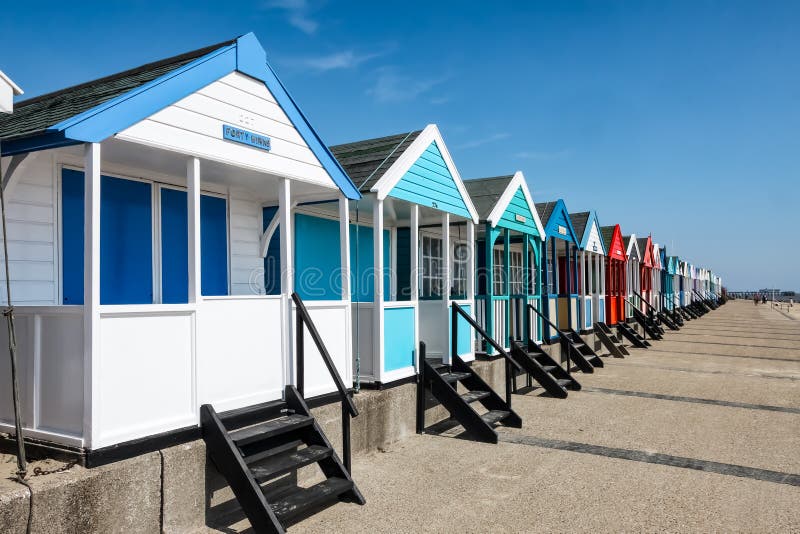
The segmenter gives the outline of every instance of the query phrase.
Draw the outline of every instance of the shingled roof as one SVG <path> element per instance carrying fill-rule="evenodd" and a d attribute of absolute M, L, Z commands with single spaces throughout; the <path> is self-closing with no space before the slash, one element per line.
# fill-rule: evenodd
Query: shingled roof
<path fill-rule="evenodd" d="M 569 214 L 570 219 L 577 236 L 578 240 L 582 240 L 585 232 L 588 221 L 590 216 L 590 212 L 580 212 L 576 213 Z"/>
<path fill-rule="evenodd" d="M 409 132 L 328 147 L 361 192 L 369 192 L 384 174 L 410 146 L 423 130 Z"/>
<path fill-rule="evenodd" d="M 486 220 L 504 192 L 514 177 L 513 175 L 464 180 L 464 184 L 481 220 Z"/>
<path fill-rule="evenodd" d="M 600 230 L 603 240 L 606 245 L 606 248 L 610 248 L 613 237 L 615 226 L 602 226 Z"/>
<path fill-rule="evenodd" d="M 542 225 L 546 227 L 548 223 L 549 219 L 553 212 L 557 204 L 557 201 L 547 201 L 549 202 L 537 203 L 535 205 L 541 221 Z"/>
<path fill-rule="evenodd" d="M 16 103 L 13 114 L 0 116 L 0 138 L 5 140 L 21 138 L 42 134 L 49 128 L 63 121 L 93 108 L 116 97 L 135 89 L 222 47 L 236 43 L 236 40 L 230 40 L 166 59 L 144 65 L 125 71 Z"/>
<path fill-rule="evenodd" d="M 641 254 L 645 254 L 646 252 L 647 242 L 648 238 L 637 238 L 637 242 L 639 250 L 640 250 Z"/>

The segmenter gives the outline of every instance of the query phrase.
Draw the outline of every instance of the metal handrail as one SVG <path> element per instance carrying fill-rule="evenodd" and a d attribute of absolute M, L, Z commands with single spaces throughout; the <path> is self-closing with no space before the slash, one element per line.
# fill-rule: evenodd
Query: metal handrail
<path fill-rule="evenodd" d="M 452 309 L 453 319 L 459 314 L 466 319 L 469 324 L 491 345 L 521 373 L 524 369 L 511 357 L 509 353 L 494 340 L 458 303 L 452 301 Z M 451 344 L 452 354 L 457 355 L 457 321 L 453 321 L 452 326 L 452 337 Z"/>
<path fill-rule="evenodd" d="M 359 413 L 348 390 L 345 386 L 321 337 L 302 300 L 298 294 L 293 292 L 291 296 L 296 306 L 296 321 L 295 338 L 297 362 L 297 390 L 304 397 L 305 346 L 304 331 L 306 326 L 336 386 L 341 400 L 342 418 L 343 464 L 349 473 L 351 468 L 350 417 L 357 417 Z"/>
<path fill-rule="evenodd" d="M 535 307 L 529 303 L 528 308 L 536 313 L 542 320 L 546 322 L 558 333 L 559 337 L 559 342 L 563 345 L 569 341 L 562 331 L 553 323 L 541 312 Z M 571 374 L 571 355 L 568 344 L 568 350 L 566 351 L 567 359 L 567 366 L 566 371 Z"/>
<path fill-rule="evenodd" d="M 519 372 L 524 372 L 524 369 L 512 358 L 510 354 L 493 339 L 462 307 L 456 302 L 452 302 L 451 307 L 451 353 L 453 357 L 458 357 L 458 316 L 459 314 L 491 345 L 505 358 L 505 378 L 506 404 L 510 407 L 512 403 L 512 394 L 515 388 L 511 381 L 515 381 L 512 371 L 512 366 Z"/>

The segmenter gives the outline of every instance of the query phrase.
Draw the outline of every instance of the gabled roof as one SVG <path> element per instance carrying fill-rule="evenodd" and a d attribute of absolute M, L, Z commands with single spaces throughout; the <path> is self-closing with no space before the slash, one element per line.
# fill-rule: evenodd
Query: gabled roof
<path fill-rule="evenodd" d="M 638 238 L 637 242 L 642 260 L 642 263 L 646 266 L 653 267 L 653 251 L 651 235 L 646 238 Z"/>
<path fill-rule="evenodd" d="M 636 261 L 641 261 L 641 252 L 638 245 L 638 239 L 635 234 L 630 234 L 632 235 L 622 237 L 626 245 L 626 253 L 628 258 L 635 257 Z"/>
<path fill-rule="evenodd" d="M 590 216 L 590 212 L 581 212 L 577 213 L 570 213 L 569 216 L 577 236 L 582 237 L 584 236 Z"/>
<path fill-rule="evenodd" d="M 490 214 L 514 177 L 514 175 L 506 175 L 486 178 L 470 179 L 465 180 L 464 184 L 472 200 L 480 219 L 483 221 L 487 220 Z"/>
<path fill-rule="evenodd" d="M 136 124 L 206 86 L 235 71 L 264 83 L 299 134 L 330 177 L 346 196 L 353 199 L 361 197 L 347 175 L 329 151 L 266 60 L 266 53 L 254 34 L 250 33 L 238 38 L 88 82 L 21 102 L 12 116 L 0 118 L 0 138 L 4 138 L 2 155 L 11 155 L 83 143 L 98 143 Z"/>
<path fill-rule="evenodd" d="M 481 220 L 486 221 L 494 228 L 503 220 L 503 226 L 530 234 L 532 224 L 535 234 L 544 239 L 545 231 L 542 224 L 526 180 L 522 172 L 518 171 L 513 175 L 465 180 L 464 184 Z M 515 216 L 520 213 L 523 219 L 533 219 L 523 221 Z M 520 190 L 522 195 L 523 203 L 518 197 Z M 517 202 L 512 209 L 512 201 Z"/>
<path fill-rule="evenodd" d="M 612 226 L 605 226 L 600 228 L 606 249 L 606 256 L 623 261 L 627 261 L 628 257 L 626 251 L 625 243 L 621 231 L 619 224 Z"/>
<path fill-rule="evenodd" d="M 476 224 L 479 220 L 478 215 L 438 128 L 435 124 L 429 124 L 423 130 L 334 146 L 330 150 L 342 159 L 341 163 L 356 174 L 360 191 L 376 193 L 377 198 L 383 200 L 389 195 L 418 204 L 420 200 L 425 200 L 428 206 L 472 219 Z M 448 189 L 446 200 L 451 204 L 446 207 L 433 199 Z M 419 180 L 431 184 L 429 192 L 420 191 Z M 399 190 L 406 186 L 411 187 L 415 191 Z M 435 186 L 444 184 L 446 189 Z M 409 180 L 417 183 L 409 185 Z M 458 202 L 457 207 L 451 202 Z"/>
<path fill-rule="evenodd" d="M 569 241 L 577 244 L 578 240 L 567 209 L 563 199 L 557 199 L 559 200 L 540 203 L 535 205 L 541 221 L 544 226 L 546 238 L 553 237 Z"/>
<path fill-rule="evenodd" d="M 422 132 L 422 130 L 415 131 L 332 146 L 330 150 L 362 193 L 370 190 Z"/>
<path fill-rule="evenodd" d="M 182 67 L 205 55 L 236 43 L 234 39 L 154 62 L 94 80 L 22 101 L 15 105 L 15 113 L 8 117 L 0 118 L 0 138 L 6 141 L 44 133 L 52 126 L 89 110 L 112 99 L 140 87 Z"/>
<path fill-rule="evenodd" d="M 579 240 L 579 248 L 583 250 L 587 249 L 591 235 L 591 231 L 593 226 L 597 229 L 601 249 L 599 252 L 606 254 L 607 243 L 603 238 L 596 212 L 592 211 L 588 212 L 571 213 L 569 216 L 576 234 Z"/>

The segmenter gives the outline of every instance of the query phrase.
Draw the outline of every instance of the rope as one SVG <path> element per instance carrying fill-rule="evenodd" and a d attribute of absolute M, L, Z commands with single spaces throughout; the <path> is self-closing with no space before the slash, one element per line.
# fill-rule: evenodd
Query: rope
<path fill-rule="evenodd" d="M 16 478 L 18 482 L 28 488 L 30 499 L 29 511 L 26 532 L 30 533 L 31 529 L 33 502 L 33 491 L 25 479 L 27 475 L 27 466 L 20 408 L 16 361 L 16 340 L 14 320 L 14 310 L 11 297 L 10 272 L 8 250 L 8 242 L 7 221 L 5 201 L 5 185 L 2 170 L 2 165 L 0 165 L 0 211 L 2 211 L 2 230 L 7 306 L 3 313 L 6 318 L 8 334 L 12 381 L 12 393 L 14 410 L 17 450 L 17 467 Z"/>

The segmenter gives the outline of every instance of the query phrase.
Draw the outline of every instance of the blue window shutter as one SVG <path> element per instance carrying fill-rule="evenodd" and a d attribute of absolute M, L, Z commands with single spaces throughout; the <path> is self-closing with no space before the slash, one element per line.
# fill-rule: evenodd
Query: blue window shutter
<path fill-rule="evenodd" d="M 281 295 L 280 260 L 280 228 L 278 225 L 268 245 L 266 254 L 264 260 L 264 282 L 265 294 L 270 295 Z M 278 207 L 263 207 L 263 229 L 265 232 L 269 225 L 278 212 Z"/>
<path fill-rule="evenodd" d="M 201 289 L 203 296 L 228 295 L 227 250 L 227 201 L 223 198 L 201 195 L 200 209 L 201 225 Z"/>
<path fill-rule="evenodd" d="M 153 302 L 152 282 L 152 186 L 148 183 L 103 176 L 101 183 L 101 193 L 100 300 L 101 304 L 147 304 Z"/>
<path fill-rule="evenodd" d="M 62 277 L 63 305 L 82 305 L 84 296 L 83 288 L 84 242 L 84 173 L 68 169 L 62 169 L 62 205 L 61 209 L 62 217 Z"/>
<path fill-rule="evenodd" d="M 185 191 L 163 188 L 161 192 L 161 205 L 162 303 L 188 303 L 188 218 L 187 195 Z M 201 195 L 201 293 L 208 296 L 226 295 L 228 291 L 227 276 L 227 231 L 226 202 L 224 198 Z"/>
<path fill-rule="evenodd" d="M 188 302 L 188 219 L 187 196 L 185 191 L 163 188 L 160 193 L 161 199 L 161 249 L 162 265 L 161 270 L 162 302 L 171 304 Z"/>

